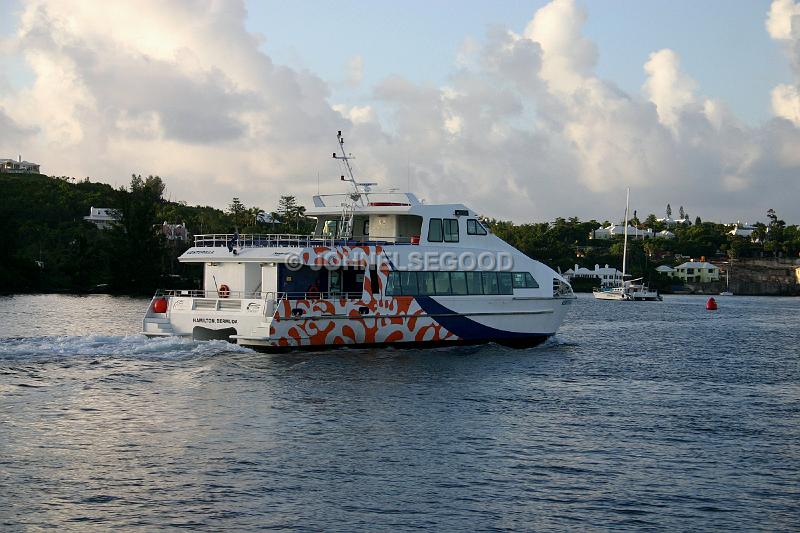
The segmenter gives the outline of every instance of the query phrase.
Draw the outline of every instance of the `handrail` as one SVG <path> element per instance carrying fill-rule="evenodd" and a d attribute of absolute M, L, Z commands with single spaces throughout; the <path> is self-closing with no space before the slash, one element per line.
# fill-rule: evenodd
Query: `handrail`
<path fill-rule="evenodd" d="M 408 203 L 404 203 L 403 207 L 419 204 L 419 202 L 414 195 L 408 192 L 394 191 L 365 191 L 358 193 L 360 197 L 356 197 L 357 201 L 361 197 L 369 203 L 374 198 L 389 197 L 387 198 L 404 197 Z M 325 198 L 334 200 L 341 199 L 345 200 L 348 204 L 353 202 L 353 192 L 348 193 L 337 193 L 321 194 L 315 195 L 314 199 L 320 201 L 322 205 L 315 204 L 311 211 L 315 208 L 337 208 L 342 205 L 328 205 L 324 200 Z M 357 205 L 356 208 L 365 207 L 362 205 Z"/>
<path fill-rule="evenodd" d="M 190 290 L 174 289 L 160 289 L 156 292 L 155 297 L 175 297 L 198 298 L 216 299 L 225 300 L 248 299 L 269 300 L 286 300 L 309 299 L 313 300 L 324 299 L 360 299 L 363 295 L 362 291 L 352 292 L 326 292 L 318 291 L 296 292 L 254 291 L 249 292 L 241 291 L 229 291 L 221 293 L 216 290 L 210 290 L 194 289 Z"/>
<path fill-rule="evenodd" d="M 383 245 L 387 244 L 400 245 L 412 244 L 412 237 L 387 237 L 371 238 L 367 236 L 362 237 L 338 238 L 326 236 L 303 235 L 297 234 L 241 234 L 234 242 L 235 234 L 200 234 L 194 236 L 194 247 L 226 248 L 230 246 L 240 248 L 287 247 L 328 247 L 354 245 Z"/>

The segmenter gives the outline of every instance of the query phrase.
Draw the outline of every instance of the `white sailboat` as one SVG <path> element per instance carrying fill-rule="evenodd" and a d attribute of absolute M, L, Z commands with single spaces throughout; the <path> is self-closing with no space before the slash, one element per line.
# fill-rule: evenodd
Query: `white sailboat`
<path fill-rule="evenodd" d="M 726 290 L 720 293 L 720 296 L 732 296 L 735 294 L 730 290 L 729 283 L 729 273 L 730 265 L 726 270 Z"/>
<path fill-rule="evenodd" d="M 624 221 L 624 239 L 622 269 L 622 279 L 619 284 L 602 286 L 593 290 L 593 294 L 596 299 L 609 300 L 632 301 L 654 301 L 662 299 L 657 291 L 650 290 L 648 286 L 643 282 L 643 278 L 638 278 L 634 280 L 625 281 L 626 275 L 628 228 L 629 204 L 629 195 L 630 189 L 626 188 L 626 205 Z"/>

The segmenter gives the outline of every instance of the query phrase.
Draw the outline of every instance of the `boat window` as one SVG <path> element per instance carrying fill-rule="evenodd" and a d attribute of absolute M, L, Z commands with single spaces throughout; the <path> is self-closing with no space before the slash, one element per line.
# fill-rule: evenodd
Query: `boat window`
<path fill-rule="evenodd" d="M 466 272 L 466 278 L 468 293 L 472 295 L 477 294 L 481 294 L 483 293 L 482 289 L 481 272 Z"/>
<path fill-rule="evenodd" d="M 451 293 L 450 286 L 450 272 L 436 272 L 434 278 L 435 276 L 435 287 L 437 295 L 448 295 Z"/>
<path fill-rule="evenodd" d="M 337 236 L 338 232 L 339 220 L 326 220 L 323 227 L 322 236 L 333 237 Z"/>
<path fill-rule="evenodd" d="M 499 294 L 499 290 L 497 276 L 497 272 L 482 272 L 482 277 L 484 292 L 484 294 L 494 295 Z"/>
<path fill-rule="evenodd" d="M 472 235 L 486 235 L 487 233 L 486 229 L 480 224 L 480 222 L 475 219 L 467 219 L 467 234 Z"/>
<path fill-rule="evenodd" d="M 401 272 L 401 289 L 403 295 L 416 295 L 418 290 L 417 285 L 417 272 L 413 271 L 407 271 L 405 272 Z"/>
<path fill-rule="evenodd" d="M 438 218 L 433 218 L 429 220 L 429 225 L 428 242 L 442 242 L 442 220 Z"/>
<path fill-rule="evenodd" d="M 538 288 L 539 286 L 535 280 L 530 273 L 526 272 L 513 272 L 512 275 L 513 284 L 513 288 Z"/>
<path fill-rule="evenodd" d="M 466 274 L 468 273 L 462 272 L 451 272 L 450 275 L 452 295 L 464 295 L 468 294 L 467 287 Z"/>
<path fill-rule="evenodd" d="M 458 219 L 444 219 L 444 242 L 459 242 L 459 234 Z"/>
<path fill-rule="evenodd" d="M 512 295 L 515 288 L 539 288 L 538 284 L 529 272 L 470 272 L 458 271 L 454 272 L 440 271 L 405 271 L 403 272 L 390 272 L 387 277 L 385 292 L 386 296 L 447 295 Z M 369 274 L 377 280 L 377 271 L 371 270 Z M 377 285 L 372 291 L 378 292 Z"/>
<path fill-rule="evenodd" d="M 369 234 L 369 220 L 365 220 L 363 223 L 363 227 L 362 232 L 363 235 L 368 236 Z"/>
<path fill-rule="evenodd" d="M 387 281 L 385 291 L 386 296 L 398 296 L 402 294 L 400 286 L 400 273 L 395 271 L 389 273 L 387 277 Z"/>
<path fill-rule="evenodd" d="M 436 292 L 434 282 L 434 272 L 418 272 L 419 294 L 422 295 L 434 295 Z"/>
<path fill-rule="evenodd" d="M 499 287 L 499 293 L 504 295 L 513 294 L 512 278 L 512 274 L 509 272 L 498 272 L 497 274 Z"/>

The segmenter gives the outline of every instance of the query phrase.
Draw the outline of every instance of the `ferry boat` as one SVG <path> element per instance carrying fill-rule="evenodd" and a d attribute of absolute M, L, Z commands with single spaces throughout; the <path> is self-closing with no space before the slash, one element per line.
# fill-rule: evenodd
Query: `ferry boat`
<path fill-rule="evenodd" d="M 492 342 L 513 346 L 534 346 L 555 334 L 575 298 L 569 283 L 553 269 L 524 255 L 492 233 L 475 211 L 461 204 L 426 204 L 410 192 L 378 191 L 375 183 L 357 183 L 339 131 L 340 154 L 333 154 L 344 170 L 341 180 L 352 185 L 351 193 L 314 196 L 306 215 L 317 219 L 313 235 L 262 234 L 196 234 L 193 245 L 178 260 L 203 265 L 203 290 L 161 290 L 155 294 L 143 319 L 143 333 L 150 337 L 179 335 L 201 340 L 222 339 L 262 351 L 346 346 L 470 344 Z"/>

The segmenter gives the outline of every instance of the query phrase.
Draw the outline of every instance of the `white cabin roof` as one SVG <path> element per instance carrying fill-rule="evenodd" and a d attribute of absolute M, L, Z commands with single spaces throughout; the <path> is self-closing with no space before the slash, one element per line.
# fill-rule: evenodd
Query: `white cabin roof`
<path fill-rule="evenodd" d="M 344 207 L 352 205 L 354 215 L 401 215 L 406 214 L 424 217 L 446 217 L 461 216 L 478 217 L 478 213 L 462 204 L 427 204 L 419 201 L 413 193 L 385 192 L 379 191 L 375 192 L 363 193 L 360 199 L 354 194 L 347 193 L 343 194 L 317 195 L 313 197 L 314 207 L 306 209 L 305 215 L 310 217 L 333 216 L 340 217 Z M 467 212 L 456 215 L 456 210 Z M 355 195 L 357 200 L 352 200 Z"/>

